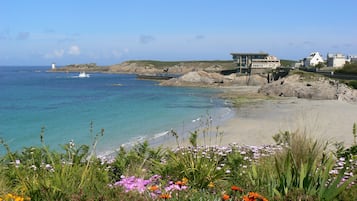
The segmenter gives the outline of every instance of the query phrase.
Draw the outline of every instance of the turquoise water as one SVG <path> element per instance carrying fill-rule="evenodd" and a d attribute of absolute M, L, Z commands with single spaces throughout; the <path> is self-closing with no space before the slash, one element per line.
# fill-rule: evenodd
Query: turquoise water
<path fill-rule="evenodd" d="M 218 90 L 208 89 L 167 87 L 158 86 L 155 81 L 137 80 L 135 75 L 90 73 L 90 78 L 78 78 L 76 73 L 58 73 L 46 72 L 47 67 L 0 67 L 0 135 L 14 150 L 27 146 L 40 144 L 40 138 L 41 128 L 45 128 L 45 143 L 56 149 L 61 144 L 74 140 L 76 144 L 91 143 L 90 122 L 93 122 L 93 134 L 98 133 L 103 128 L 104 134 L 98 145 L 98 150 L 102 153 L 116 149 L 121 145 L 136 141 L 140 139 L 147 139 L 162 135 L 169 130 L 173 129 L 182 134 L 198 127 L 200 123 L 196 120 L 205 118 L 207 114 L 213 117 L 214 122 L 218 123 L 232 115 L 232 111 L 222 100 L 215 98 Z"/>

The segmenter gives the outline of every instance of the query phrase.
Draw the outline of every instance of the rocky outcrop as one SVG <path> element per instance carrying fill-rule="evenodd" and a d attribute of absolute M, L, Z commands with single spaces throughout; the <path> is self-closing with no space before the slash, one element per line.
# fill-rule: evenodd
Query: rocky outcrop
<path fill-rule="evenodd" d="M 227 68 L 234 68 L 233 62 L 231 63 L 215 61 L 208 62 L 202 61 L 203 62 L 198 61 L 194 62 L 195 61 L 179 62 L 171 62 L 137 61 L 129 61 L 118 64 L 109 67 L 109 72 L 126 73 L 132 73 L 137 74 L 146 73 L 144 74 L 153 73 L 158 73 L 181 74 L 185 74 L 194 71 L 218 72 L 223 70 Z"/>
<path fill-rule="evenodd" d="M 302 98 L 311 99 L 337 100 L 341 100 L 349 102 L 357 102 L 357 90 L 350 89 L 347 85 L 337 82 L 339 81 L 329 79 L 324 77 L 320 77 L 310 80 L 311 79 L 306 79 L 300 75 L 295 74 L 287 77 L 262 86 L 257 92 L 267 95 Z"/>
<path fill-rule="evenodd" d="M 234 85 L 245 86 L 249 85 L 250 86 L 259 86 L 265 84 L 268 80 L 263 76 L 258 75 L 246 76 L 237 76 L 236 74 L 232 74 L 227 76 L 222 75 L 218 73 L 215 73 L 203 71 L 196 71 L 192 72 L 189 72 L 177 78 L 175 78 L 165 81 L 161 82 L 160 85 L 169 86 L 198 86 L 202 87 L 211 86 L 230 86 Z"/>
<path fill-rule="evenodd" d="M 216 83 L 222 83 L 224 78 L 223 77 L 223 76 L 217 73 L 208 73 L 204 71 L 197 71 L 193 72 L 190 72 L 183 75 L 177 78 L 173 78 L 169 80 L 160 83 L 160 85 L 169 86 L 210 86 Z"/>
<path fill-rule="evenodd" d="M 89 63 L 87 64 L 71 64 L 60 68 L 52 69 L 51 70 L 51 71 L 56 72 L 79 72 L 83 71 L 88 72 L 106 72 L 110 69 L 106 66 L 97 66 L 96 63 Z"/>

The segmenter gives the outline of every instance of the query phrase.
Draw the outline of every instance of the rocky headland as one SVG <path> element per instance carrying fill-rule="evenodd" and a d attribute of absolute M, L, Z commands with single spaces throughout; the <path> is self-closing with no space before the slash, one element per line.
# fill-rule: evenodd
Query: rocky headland
<path fill-rule="evenodd" d="M 304 73 L 300 71 L 296 71 L 283 78 L 273 81 L 268 82 L 267 74 L 241 75 L 234 73 L 229 74 L 223 72 L 234 72 L 235 64 L 230 61 L 193 61 L 177 62 L 145 61 L 129 61 L 110 66 L 98 66 L 94 63 L 88 64 L 79 64 L 69 65 L 54 71 L 77 72 L 81 71 L 92 72 L 115 73 L 138 74 L 152 75 L 163 74 L 177 75 L 176 77 L 168 80 L 160 81 L 160 85 L 165 86 L 173 86 L 216 87 L 228 87 L 251 86 L 259 86 L 257 93 L 269 96 L 294 97 L 308 99 L 331 100 L 340 100 L 348 102 L 357 102 L 357 91 L 342 83 L 336 80 L 310 73 Z"/>
<path fill-rule="evenodd" d="M 341 83 L 337 80 L 330 79 L 322 76 L 312 77 L 308 77 L 298 74 L 294 74 L 278 80 L 271 83 L 264 84 L 257 92 L 265 95 L 269 95 L 287 97 L 294 97 L 307 99 L 326 100 L 340 100 L 348 102 L 357 102 L 357 90 L 351 88 L 345 84 Z"/>

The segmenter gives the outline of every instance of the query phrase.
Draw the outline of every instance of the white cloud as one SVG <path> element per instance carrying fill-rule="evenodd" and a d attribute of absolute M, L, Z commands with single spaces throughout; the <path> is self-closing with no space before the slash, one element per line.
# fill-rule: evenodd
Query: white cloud
<path fill-rule="evenodd" d="M 112 50 L 111 53 L 112 57 L 116 58 L 120 58 L 121 57 L 127 53 L 129 52 L 128 48 L 126 48 L 122 51 L 118 50 Z"/>
<path fill-rule="evenodd" d="M 45 54 L 44 57 L 49 59 L 54 58 L 59 58 L 63 57 L 63 56 L 65 52 L 63 49 L 59 49 L 61 50 L 54 50 L 53 52 Z"/>
<path fill-rule="evenodd" d="M 79 46 L 75 45 L 73 45 L 70 47 L 69 48 L 67 52 L 69 55 L 79 55 L 80 54 L 80 50 Z"/>

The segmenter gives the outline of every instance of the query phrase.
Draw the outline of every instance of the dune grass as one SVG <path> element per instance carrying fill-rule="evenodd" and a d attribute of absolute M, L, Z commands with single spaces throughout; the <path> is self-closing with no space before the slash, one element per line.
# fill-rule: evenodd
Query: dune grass
<path fill-rule="evenodd" d="M 63 151 L 53 151 L 45 143 L 43 133 L 41 139 L 42 147 L 29 147 L 19 151 L 13 152 L 5 142 L 1 140 L 1 144 L 7 153 L 0 159 L 0 200 L 153 200 L 281 200 L 357 200 L 357 189 L 355 184 L 357 176 L 357 145 L 348 148 L 339 145 L 338 149 L 326 149 L 328 143 L 312 139 L 300 132 L 282 132 L 273 137 L 278 144 L 266 146 L 241 146 L 234 144 L 227 146 L 219 146 L 200 144 L 196 137 L 191 138 L 191 146 L 183 147 L 179 145 L 176 149 L 151 148 L 147 142 L 141 143 L 128 150 L 121 148 L 118 152 L 114 160 L 99 160 L 95 155 L 95 147 L 99 137 L 103 137 L 104 129 L 96 133 L 91 146 L 83 145 L 77 145 L 73 142 L 63 145 Z M 203 135 L 198 131 L 191 134 Z"/>

